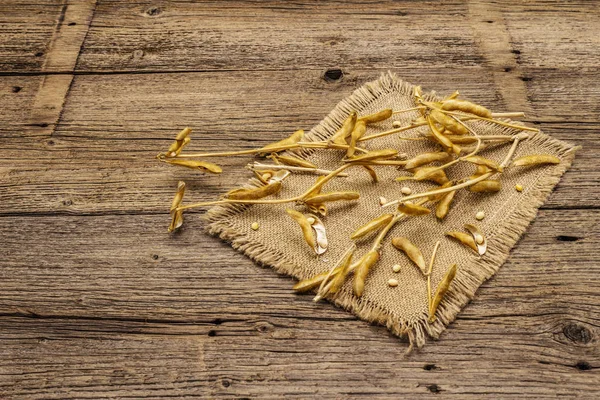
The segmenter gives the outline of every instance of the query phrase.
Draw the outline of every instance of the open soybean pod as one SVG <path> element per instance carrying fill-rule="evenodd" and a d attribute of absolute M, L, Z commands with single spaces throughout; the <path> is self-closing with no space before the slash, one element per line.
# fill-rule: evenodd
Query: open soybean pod
<path fill-rule="evenodd" d="M 557 157 L 551 155 L 545 154 L 538 154 L 534 155 L 530 155 L 521 157 L 513 161 L 512 166 L 531 166 L 551 164 L 560 164 L 561 160 Z"/>
<path fill-rule="evenodd" d="M 279 148 L 287 146 L 294 145 L 302 140 L 304 136 L 304 130 L 298 130 L 291 135 L 287 138 L 267 145 L 262 148 L 264 150 L 269 150 L 274 152 L 276 151 L 280 151 Z"/>
<path fill-rule="evenodd" d="M 337 293 L 344 283 L 347 276 L 349 272 L 349 267 L 350 267 L 354 252 L 354 250 L 348 252 L 342 261 L 339 268 L 341 270 L 334 277 L 330 288 L 329 293 L 333 294 Z"/>
<path fill-rule="evenodd" d="M 365 163 L 371 161 L 386 160 L 398 157 L 398 151 L 394 149 L 384 149 L 378 150 L 370 151 L 359 156 L 349 159 L 344 160 L 345 162 L 350 163 L 356 164 Z"/>
<path fill-rule="evenodd" d="M 357 121 L 357 113 L 353 110 L 343 123 L 339 130 L 329 139 L 334 143 L 343 145 L 347 144 L 347 138 L 349 137 L 353 130 Z"/>
<path fill-rule="evenodd" d="M 172 232 L 182 226 L 183 222 L 183 210 L 176 210 L 181 204 L 185 191 L 185 182 L 179 180 L 178 184 L 177 191 L 174 197 L 170 208 L 171 222 L 167 232 Z"/>
<path fill-rule="evenodd" d="M 354 156 L 356 144 L 358 140 L 363 136 L 366 131 L 366 125 L 364 121 L 358 121 L 355 125 L 353 130 L 351 134 L 349 147 L 348 147 L 346 155 L 348 157 Z"/>
<path fill-rule="evenodd" d="M 315 234 L 310 223 L 306 217 L 301 213 L 295 210 L 291 209 L 286 209 L 286 211 L 301 227 L 304 239 L 309 246 L 310 246 L 312 250 L 316 252 L 315 244 L 316 240 Z"/>
<path fill-rule="evenodd" d="M 479 254 L 479 252 L 476 244 L 474 238 L 470 235 L 463 232 L 457 231 L 449 231 L 451 232 L 446 232 L 446 236 L 448 236 L 456 240 L 460 243 L 470 248 L 478 254 Z"/>
<path fill-rule="evenodd" d="M 392 245 L 399 250 L 405 253 L 408 257 L 421 271 L 425 276 L 427 273 L 427 266 L 421 251 L 408 238 L 404 237 L 396 237 L 392 239 Z"/>
<path fill-rule="evenodd" d="M 465 158 L 464 160 L 473 164 L 474 164 L 487 167 L 495 171 L 501 172 L 503 171 L 503 167 L 493 160 L 483 157 L 475 155 L 474 156 L 470 156 Z"/>
<path fill-rule="evenodd" d="M 322 204 L 307 204 L 307 208 L 312 212 L 320 215 L 324 217 L 327 213 L 327 209 L 326 205 L 321 203 Z"/>
<path fill-rule="evenodd" d="M 431 118 L 440 124 L 449 131 L 455 134 L 460 135 L 465 135 L 469 133 L 466 127 L 465 127 L 459 123 L 451 117 L 438 110 L 433 110 L 430 114 Z"/>
<path fill-rule="evenodd" d="M 437 161 L 441 161 L 442 162 L 447 161 L 450 157 L 449 153 L 443 152 L 429 152 L 423 153 L 418 155 L 407 161 L 405 165 L 405 169 L 409 170 L 415 168 Z"/>
<path fill-rule="evenodd" d="M 492 118 L 492 112 L 484 107 L 468 101 L 464 100 L 455 99 L 451 99 L 443 102 L 442 107 L 443 110 L 452 111 L 461 111 L 466 113 L 470 113 L 481 117 L 488 118 Z"/>
<path fill-rule="evenodd" d="M 253 200 L 260 199 L 279 192 L 281 189 L 282 185 L 281 181 L 275 181 L 267 185 L 255 188 L 247 189 L 238 189 L 231 191 L 226 194 L 227 199 L 236 200 Z"/>
<path fill-rule="evenodd" d="M 222 168 L 216 164 L 210 162 L 197 160 L 181 159 L 166 159 L 165 162 L 174 165 L 182 166 L 187 168 L 199 170 L 205 172 L 209 172 L 215 174 L 219 174 L 222 172 Z"/>
<path fill-rule="evenodd" d="M 406 215 L 423 215 L 428 214 L 431 212 L 428 208 L 418 205 L 411 203 L 408 202 L 404 203 L 400 203 L 398 206 L 398 211 L 401 212 Z"/>
<path fill-rule="evenodd" d="M 384 109 L 374 114 L 372 114 L 363 116 L 358 119 L 358 121 L 361 121 L 367 124 L 375 123 L 383 121 L 389 119 L 392 115 L 394 110 L 390 109 Z"/>
<path fill-rule="evenodd" d="M 273 159 L 285 165 L 301 167 L 308 168 L 316 168 L 318 167 L 314 164 L 306 160 L 301 159 L 296 157 L 279 155 L 273 155 Z"/>
<path fill-rule="evenodd" d="M 451 139 L 446 136 L 444 136 L 436 126 L 432 119 L 428 116 L 427 121 L 431 131 L 433 139 L 439 143 L 446 151 L 451 152 L 455 154 L 459 154 L 461 150 L 460 147 L 456 146 Z"/>
<path fill-rule="evenodd" d="M 357 200 L 360 196 L 359 192 L 347 191 L 342 192 L 331 192 L 319 194 L 308 198 L 304 202 L 309 205 L 319 204 L 327 202 L 339 201 L 352 200 Z"/>
<path fill-rule="evenodd" d="M 468 187 L 467 189 L 472 192 L 483 193 L 490 193 L 497 192 L 501 190 L 501 181 L 488 179 L 476 183 Z"/>
<path fill-rule="evenodd" d="M 457 269 L 457 265 L 453 264 L 449 269 L 442 280 L 438 286 L 429 310 L 429 322 L 432 323 L 435 321 L 435 315 L 439 305 L 449 289 L 450 286 L 456 275 Z"/>
<path fill-rule="evenodd" d="M 377 231 L 389 224 L 389 223 L 393 218 L 393 214 L 384 214 L 370 221 L 366 224 L 360 227 L 351 235 L 351 239 L 358 239 L 372 232 Z"/>
<path fill-rule="evenodd" d="M 445 218 L 445 217 L 448 213 L 450 208 L 450 206 L 456 193 L 456 191 L 450 191 L 452 192 L 445 193 L 441 200 L 439 202 L 436 206 L 436 214 L 435 212 L 436 218 L 437 218 L 441 220 Z"/>
<path fill-rule="evenodd" d="M 353 286 L 354 294 L 359 297 L 363 295 L 364 289 L 365 281 L 368 274 L 373 265 L 379 260 L 380 256 L 378 250 L 370 250 L 361 260 L 355 271 Z"/>

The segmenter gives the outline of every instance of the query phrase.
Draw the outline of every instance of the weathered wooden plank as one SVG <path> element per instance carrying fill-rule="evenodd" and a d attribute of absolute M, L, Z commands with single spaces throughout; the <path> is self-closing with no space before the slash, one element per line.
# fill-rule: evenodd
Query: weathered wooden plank
<path fill-rule="evenodd" d="M 0 235 L 6 239 L 2 252 L 3 265 L 0 286 L 0 383 L 0 393 L 10 396 L 69 398 L 119 396 L 160 397 L 176 393 L 181 396 L 288 396 L 303 398 L 323 393 L 350 397 L 369 394 L 388 399 L 402 395 L 443 393 L 458 398 L 487 395 L 529 397 L 592 395 L 600 382 L 599 366 L 600 305 L 597 301 L 599 254 L 593 250 L 600 232 L 597 213 L 592 210 L 546 210 L 532 226 L 498 274 L 481 288 L 476 299 L 463 311 L 440 340 L 405 358 L 406 344 L 387 334 L 384 327 L 371 326 L 328 304 L 313 304 L 309 297 L 291 294 L 292 280 L 256 266 L 224 244 L 201 233 L 199 220 L 190 216 L 183 232 L 167 240 L 159 216 L 73 217 L 4 217 Z"/>

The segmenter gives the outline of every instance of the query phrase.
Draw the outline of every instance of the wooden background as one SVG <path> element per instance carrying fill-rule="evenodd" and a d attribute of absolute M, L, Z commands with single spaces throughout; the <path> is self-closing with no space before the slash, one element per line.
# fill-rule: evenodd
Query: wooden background
<path fill-rule="evenodd" d="M 600 391 L 600 283 L 599 226 L 600 4 L 596 1 L 487 2 L 462 0 L 438 2 L 268 1 L 69 1 L 3 0 L 0 11 L 0 398 L 249 398 L 374 397 L 535 398 L 560 396 L 598 398 Z M 247 180 L 241 171 L 248 158 L 218 160 L 226 169 L 221 177 L 205 176 L 158 164 L 153 158 L 183 126 L 196 129 L 190 149 L 247 149 L 276 140 L 298 128 L 309 129 L 354 88 L 390 69 L 409 81 L 446 93 L 459 88 L 462 94 L 497 111 L 526 111 L 528 122 L 558 138 L 583 146 L 575 161 L 505 265 L 441 337 L 405 359 L 406 345 L 382 327 L 368 325 L 346 312 L 291 293 L 292 280 L 256 265 L 217 239 L 204 235 L 199 214 L 189 215 L 181 234 L 167 235 L 167 209 L 179 178 L 188 182 L 190 199 L 207 200 Z"/>

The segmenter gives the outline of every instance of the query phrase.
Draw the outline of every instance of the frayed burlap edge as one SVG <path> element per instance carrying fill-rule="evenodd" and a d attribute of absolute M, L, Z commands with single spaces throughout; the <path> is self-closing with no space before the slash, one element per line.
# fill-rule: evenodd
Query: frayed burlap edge
<path fill-rule="evenodd" d="M 433 324 L 428 323 L 426 314 L 416 323 L 410 324 L 386 310 L 364 299 L 350 295 L 327 298 L 333 303 L 357 315 L 363 320 L 384 325 L 395 334 L 402 337 L 407 337 L 410 343 L 407 352 L 424 345 L 427 335 L 436 339 L 456 317 L 460 311 L 474 296 L 481 284 L 494 275 L 506 260 L 511 249 L 525 232 L 530 223 L 534 220 L 539 208 L 546 200 L 561 177 L 571 166 L 577 147 L 539 132 L 532 134 L 528 140 L 543 148 L 555 151 L 560 155 L 562 163 L 554 169 L 552 174 L 545 176 L 538 180 L 532 190 L 532 202 L 522 203 L 512 211 L 511 215 L 498 225 L 489 239 L 494 244 L 489 246 L 485 257 L 477 261 L 480 269 L 468 271 L 457 276 L 453 283 L 453 287 L 438 308 L 437 319 Z M 228 219 L 245 210 L 248 206 L 227 204 L 212 207 L 204 217 L 208 221 L 207 232 L 231 243 L 232 247 L 263 266 L 268 266 L 283 274 L 290 275 L 298 279 L 307 278 L 297 275 L 297 269 L 284 253 L 252 241 L 247 235 L 236 230 Z M 412 93 L 413 85 L 398 78 L 395 74 L 388 72 L 375 81 L 369 82 L 357 89 L 348 97 L 339 102 L 329 115 L 309 132 L 305 136 L 305 141 L 320 141 L 328 138 L 336 131 L 350 112 L 362 109 L 382 95 L 392 92 L 398 92 L 407 95 Z M 295 153 L 306 157 L 316 150 L 308 149 Z M 511 128 L 505 128 L 506 134 L 514 134 L 518 132 Z M 254 178 L 248 181 L 253 186 L 259 184 Z M 435 99 L 435 92 L 431 92 L 428 97 Z"/>

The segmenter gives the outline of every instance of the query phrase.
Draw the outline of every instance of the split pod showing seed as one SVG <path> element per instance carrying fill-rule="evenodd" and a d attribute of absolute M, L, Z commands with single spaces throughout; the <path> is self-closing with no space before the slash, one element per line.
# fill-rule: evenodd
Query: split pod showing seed
<path fill-rule="evenodd" d="M 219 174 L 222 172 L 222 168 L 216 164 L 204 161 L 183 159 L 165 159 L 165 162 L 174 165 L 182 166 L 187 168 L 200 170 L 204 172 L 209 172 L 215 174 Z"/>
<path fill-rule="evenodd" d="M 380 256 L 378 250 L 371 250 L 361 259 L 359 264 L 356 269 L 355 274 L 353 285 L 354 294 L 359 297 L 363 295 L 364 289 L 365 281 L 368 274 L 370 270 L 373 266 L 379 260 Z"/>
<path fill-rule="evenodd" d="M 479 255 L 485 255 L 487 248 L 487 243 L 483 234 L 480 229 L 476 226 L 472 224 L 465 224 L 464 228 L 471 233 L 477 247 Z"/>
<path fill-rule="evenodd" d="M 470 163 L 478 165 L 487 167 L 492 170 L 496 171 L 501 172 L 503 171 L 503 167 L 496 162 L 490 159 L 483 157 L 475 155 L 476 156 L 470 156 L 465 158 L 464 160 Z"/>
<path fill-rule="evenodd" d="M 309 246 L 310 246 L 312 250 L 316 252 L 315 242 L 316 240 L 315 234 L 310 223 L 307 218 L 301 213 L 295 210 L 291 209 L 286 209 L 286 211 L 301 227 L 304 239 Z"/>
<path fill-rule="evenodd" d="M 403 251 L 408 257 L 421 271 L 425 276 L 427 273 L 427 267 L 422 253 L 417 246 L 412 243 L 408 238 L 404 237 L 396 237 L 392 239 L 392 245 L 399 250 Z"/>
<path fill-rule="evenodd" d="M 428 208 L 418 205 L 407 202 L 405 203 L 400 203 L 398 206 L 398 211 L 401 212 L 406 215 L 423 215 L 428 214 L 431 212 Z"/>
<path fill-rule="evenodd" d="M 539 155 L 538 154 L 534 155 L 530 155 L 521 157 L 513 161 L 512 166 L 532 166 L 550 164 L 560 164 L 561 160 L 557 157 L 551 155 L 543 154 Z"/>
<path fill-rule="evenodd" d="M 467 189 L 472 192 L 485 193 L 490 193 L 497 192 L 501 190 L 501 185 L 500 181 L 496 180 L 492 180 L 488 179 L 489 180 L 484 180 L 476 183 L 468 187 Z"/>
<path fill-rule="evenodd" d="M 446 236 L 448 236 L 456 240 L 462 244 L 470 248 L 478 254 L 479 254 L 479 252 L 476 244 L 475 241 L 472 236 L 463 232 L 457 231 L 449 231 L 451 232 L 446 232 Z"/>
<path fill-rule="evenodd" d="M 445 275 L 443 279 L 438 286 L 429 310 L 429 322 L 432 323 L 435 321 L 435 315 L 439 305 L 449 289 L 450 285 L 454 279 L 456 275 L 457 269 L 457 265 L 453 264 L 449 269 Z"/>
<path fill-rule="evenodd" d="M 488 118 L 492 118 L 492 114 L 491 111 L 484 107 L 468 101 L 464 100 L 455 99 L 451 99 L 443 102 L 442 107 L 443 110 L 452 111 L 461 111 L 466 113 L 470 113 L 481 117 Z"/>
<path fill-rule="evenodd" d="M 415 168 L 437 161 L 441 161 L 442 162 L 447 161 L 450 157 L 449 153 L 443 152 L 429 152 L 423 153 L 418 155 L 407 161 L 405 165 L 405 169 L 409 170 Z"/>
<path fill-rule="evenodd" d="M 348 157 L 353 157 L 355 152 L 356 142 L 362 137 L 366 131 L 366 123 L 363 121 L 358 121 L 355 125 L 353 130 L 351 134 L 349 147 L 348 147 L 346 155 Z"/>
<path fill-rule="evenodd" d="M 390 109 L 384 109 L 374 114 L 372 114 L 363 116 L 358 119 L 358 120 L 368 124 L 380 122 L 389 119 L 392 115 L 394 110 Z"/>
<path fill-rule="evenodd" d="M 459 123 L 451 117 L 438 110 L 433 110 L 430 114 L 431 118 L 443 126 L 447 130 L 455 134 L 460 135 L 465 135 L 469 133 L 466 127 L 465 127 Z"/>
<path fill-rule="evenodd" d="M 298 130 L 291 135 L 287 138 L 267 145 L 262 148 L 264 150 L 269 150 L 273 152 L 280 151 L 279 149 L 283 147 L 294 145 L 302 140 L 304 136 L 304 130 Z"/>
<path fill-rule="evenodd" d="M 389 224 L 389 223 L 393 218 L 393 214 L 384 214 L 370 221 L 366 224 L 360 227 L 351 235 L 351 239 L 358 239 L 372 232 L 377 231 Z"/>
<path fill-rule="evenodd" d="M 435 212 L 436 218 L 437 218 L 441 220 L 445 218 L 445 217 L 448 213 L 449 212 L 450 206 L 456 193 L 456 191 L 452 191 L 445 194 L 436 206 L 436 214 Z"/>
<path fill-rule="evenodd" d="M 328 202 L 338 201 L 357 200 L 360 196 L 359 192 L 348 191 L 343 192 L 331 192 L 319 194 L 306 199 L 304 203 L 311 205 L 323 203 Z"/>
<path fill-rule="evenodd" d="M 226 194 L 227 199 L 236 200 L 254 200 L 263 198 L 273 194 L 275 194 L 281 190 L 282 185 L 281 181 L 275 181 L 267 185 L 256 188 L 246 189 L 238 189 L 231 191 Z"/>
<path fill-rule="evenodd" d="M 302 167 L 307 168 L 317 168 L 317 166 L 309 161 L 301 159 L 296 157 L 279 155 L 274 154 L 272 157 L 274 161 L 277 161 L 285 165 L 292 166 Z"/>
<path fill-rule="evenodd" d="M 347 144 L 347 138 L 349 137 L 353 130 L 357 121 L 357 113 L 353 110 L 343 123 L 339 130 L 330 138 L 330 141 L 334 143 L 343 145 Z"/>
<path fill-rule="evenodd" d="M 378 150 L 370 151 L 359 156 L 349 159 L 344 160 L 345 162 L 355 164 L 359 164 L 369 162 L 371 161 L 384 160 L 395 158 L 398 156 L 398 151 L 394 149 L 384 149 Z"/>
<path fill-rule="evenodd" d="M 172 232 L 182 226 L 183 222 L 183 211 L 178 209 L 182 202 L 185 191 L 185 182 L 179 180 L 178 184 L 177 191 L 173 199 L 170 209 L 171 223 L 168 229 L 168 232 Z"/>

